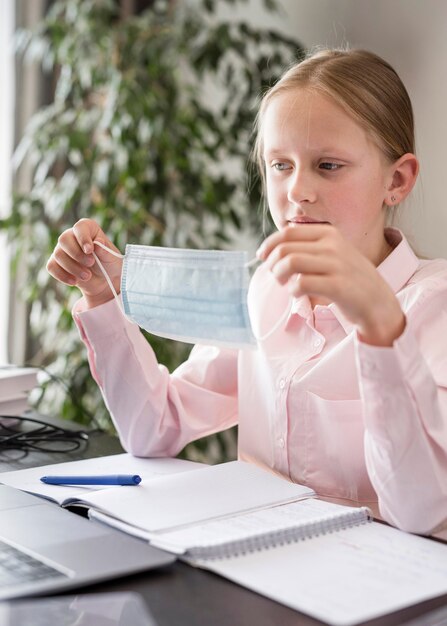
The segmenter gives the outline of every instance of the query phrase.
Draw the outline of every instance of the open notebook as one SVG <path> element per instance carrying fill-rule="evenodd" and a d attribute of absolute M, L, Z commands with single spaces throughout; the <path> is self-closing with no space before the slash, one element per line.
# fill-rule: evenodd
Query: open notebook
<path fill-rule="evenodd" d="M 87 507 L 90 517 L 148 541 L 153 545 L 189 559 L 212 559 L 259 550 L 364 523 L 370 520 L 369 509 L 345 507 L 318 501 L 312 489 L 289 482 L 252 464 L 236 461 L 214 466 L 207 466 L 174 459 L 141 459 L 123 455 L 0 474 L 1 482 L 53 500 L 65 507 Z M 39 477 L 48 473 L 76 474 L 103 473 L 113 466 L 113 472 L 141 473 L 142 483 L 137 487 L 91 488 L 40 484 Z"/>

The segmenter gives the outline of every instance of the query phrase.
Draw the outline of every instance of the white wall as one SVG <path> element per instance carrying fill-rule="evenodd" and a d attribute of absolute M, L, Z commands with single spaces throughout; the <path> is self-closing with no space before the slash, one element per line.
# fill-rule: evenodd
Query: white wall
<path fill-rule="evenodd" d="M 10 162 L 13 142 L 13 132 L 14 124 L 13 109 L 14 105 L 13 98 L 14 87 L 13 76 L 12 36 L 14 25 L 14 0 L 1 0 L 0 15 L 0 82 L 2 93 L 0 101 L 0 216 L 4 217 L 9 210 L 11 187 L 11 166 Z M 0 233 L 0 363 L 7 362 L 7 335 L 9 288 L 9 260 L 5 235 Z"/>
<path fill-rule="evenodd" d="M 263 0 L 252 0 L 237 13 L 254 24 L 272 26 L 294 36 L 306 49 L 317 45 L 336 46 L 348 44 L 354 47 L 364 47 L 384 57 L 399 73 L 412 98 L 415 113 L 417 150 L 421 163 L 421 175 L 410 202 L 403 209 L 405 213 L 399 223 L 415 244 L 418 252 L 431 257 L 438 256 L 447 257 L 447 206 L 444 189 L 447 182 L 446 160 L 447 130 L 446 116 L 447 110 L 447 2 L 443 0 L 279 0 L 286 15 L 273 17 L 260 10 Z M 221 12 L 228 11 L 222 5 Z"/>

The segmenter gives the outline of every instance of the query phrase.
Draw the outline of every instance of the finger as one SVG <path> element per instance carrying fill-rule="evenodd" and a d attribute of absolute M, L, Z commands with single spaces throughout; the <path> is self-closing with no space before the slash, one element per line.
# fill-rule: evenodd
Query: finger
<path fill-rule="evenodd" d="M 332 268 L 330 260 L 325 257 L 321 257 L 312 255 L 300 254 L 290 254 L 277 262 L 272 269 L 273 274 L 280 284 L 284 284 L 295 275 L 300 274 L 323 275 L 330 276 Z"/>
<path fill-rule="evenodd" d="M 261 245 L 257 251 L 257 255 L 261 260 L 265 260 L 276 246 L 282 243 L 294 241 L 316 241 L 334 230 L 334 227 L 328 224 L 302 224 L 298 226 L 288 227 L 269 236 Z"/>
<path fill-rule="evenodd" d="M 310 257 L 313 256 L 315 257 L 319 255 L 324 254 L 324 250 L 320 250 L 317 242 L 285 242 L 277 245 L 271 252 L 265 261 L 265 265 L 272 271 L 277 263 L 291 255 L 305 255 Z"/>
<path fill-rule="evenodd" d="M 62 269 L 60 265 L 51 257 L 47 263 L 46 269 L 50 275 L 60 282 L 72 286 L 73 286 L 77 283 L 76 277 Z"/>
<path fill-rule="evenodd" d="M 83 252 L 76 237 L 74 236 L 73 229 L 69 229 L 61 234 L 58 239 L 58 246 L 69 256 L 79 263 L 88 266 L 92 266 L 95 261 L 92 253 L 88 255 Z"/>
<path fill-rule="evenodd" d="M 76 281 L 86 281 L 90 279 L 92 275 L 90 270 L 76 261 L 64 251 L 61 247 L 57 247 L 53 253 L 52 257 L 57 265 L 68 274 L 74 277 Z"/>
<path fill-rule="evenodd" d="M 336 291 L 336 286 L 332 277 L 322 274 L 299 274 L 289 280 L 288 290 L 291 295 L 295 297 L 299 297 L 304 295 L 325 297 L 334 300 L 334 294 Z"/>
<path fill-rule="evenodd" d="M 75 237 L 84 253 L 90 254 L 94 251 L 93 241 L 100 233 L 104 238 L 104 234 L 98 224 L 93 220 L 83 218 L 76 223 L 72 229 Z"/>

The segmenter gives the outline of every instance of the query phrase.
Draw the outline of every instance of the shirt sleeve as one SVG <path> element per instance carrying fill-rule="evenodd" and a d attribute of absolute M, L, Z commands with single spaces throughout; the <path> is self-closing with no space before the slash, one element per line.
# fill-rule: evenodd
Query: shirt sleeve
<path fill-rule="evenodd" d="M 83 341 L 86 345 L 91 372 L 101 391 L 124 448 L 136 456 L 174 456 L 190 441 L 230 427 L 237 423 L 237 351 L 205 346 L 194 346 L 189 359 L 171 374 L 165 366 L 158 364 L 154 352 L 136 324 L 124 317 L 115 299 L 87 311 L 82 298 L 74 305 L 73 316 Z"/>
<path fill-rule="evenodd" d="M 374 347 L 356 340 L 357 365 L 360 379 L 360 388 L 364 406 L 365 434 L 365 454 L 368 473 L 378 496 L 380 513 L 385 520 L 401 529 L 411 532 L 426 534 L 443 527 L 447 519 L 447 289 L 440 289 L 419 299 L 416 306 L 408 311 L 406 328 L 391 348 Z"/>

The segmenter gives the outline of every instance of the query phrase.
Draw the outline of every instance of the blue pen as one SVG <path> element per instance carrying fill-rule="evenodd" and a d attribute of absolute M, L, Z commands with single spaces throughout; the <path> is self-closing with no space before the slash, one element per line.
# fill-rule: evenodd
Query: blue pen
<path fill-rule="evenodd" d="M 141 483 L 141 477 L 138 475 L 102 475 L 92 476 L 83 475 L 79 476 L 44 476 L 39 479 L 46 484 L 61 485 L 129 485 L 134 486 Z"/>

